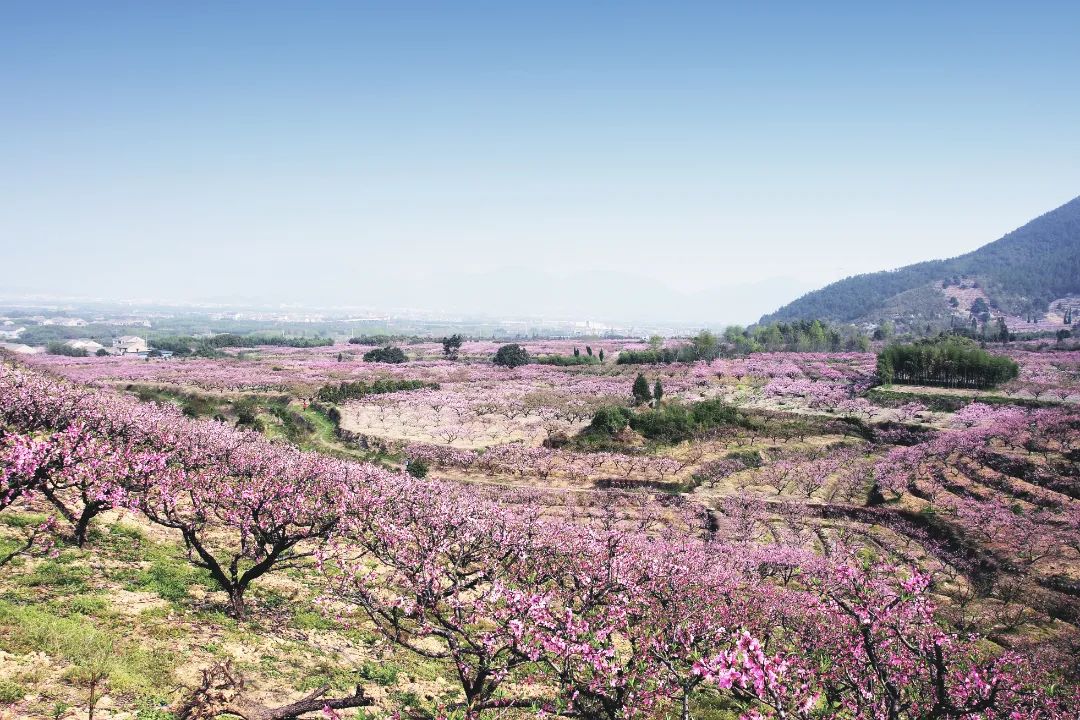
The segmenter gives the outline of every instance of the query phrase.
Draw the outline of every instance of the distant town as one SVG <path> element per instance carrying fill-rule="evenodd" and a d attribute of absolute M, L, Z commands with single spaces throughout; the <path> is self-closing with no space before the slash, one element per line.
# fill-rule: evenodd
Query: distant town
<path fill-rule="evenodd" d="M 361 335 L 375 336 L 426 337 L 460 333 L 473 337 L 497 339 L 562 338 L 633 338 L 659 334 L 671 337 L 691 335 L 702 328 L 683 323 L 632 323 L 587 319 L 448 316 L 407 309 L 383 311 L 352 308 L 276 308 L 228 306 L 137 304 L 14 298 L 0 301 L 0 349 L 20 355 L 50 352 L 80 356 L 170 357 L 170 352 L 154 348 L 154 340 L 173 336 L 208 337 L 222 333 L 269 334 L 342 340 Z"/>

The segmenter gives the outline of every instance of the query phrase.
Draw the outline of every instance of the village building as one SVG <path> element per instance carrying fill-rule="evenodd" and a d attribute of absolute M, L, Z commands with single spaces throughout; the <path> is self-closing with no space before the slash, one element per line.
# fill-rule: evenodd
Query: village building
<path fill-rule="evenodd" d="M 135 336 L 126 335 L 114 339 L 112 343 L 112 351 L 116 354 L 124 355 L 140 353 L 149 351 L 148 345 L 145 339 Z"/>

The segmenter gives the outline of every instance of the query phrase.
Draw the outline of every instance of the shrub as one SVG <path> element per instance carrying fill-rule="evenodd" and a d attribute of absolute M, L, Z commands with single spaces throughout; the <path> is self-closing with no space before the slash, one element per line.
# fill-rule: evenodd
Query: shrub
<path fill-rule="evenodd" d="M 24 687 L 13 680 L 8 679 L 0 680 L 0 704 L 11 704 L 20 700 L 25 696 L 27 691 Z"/>
<path fill-rule="evenodd" d="M 74 357 L 88 357 L 89 353 L 85 349 L 72 347 L 62 342 L 56 341 L 52 341 L 47 344 L 46 349 L 47 354 Z"/>
<path fill-rule="evenodd" d="M 363 356 L 363 360 L 367 362 L 375 362 L 395 364 L 403 363 L 407 361 L 407 357 L 403 351 L 397 347 L 389 346 L 391 347 L 376 348 L 367 352 Z"/>
<path fill-rule="evenodd" d="M 612 437 L 620 433 L 629 424 L 631 413 L 628 409 L 617 406 L 605 406 L 598 409 L 586 431 L 591 434 Z"/>
<path fill-rule="evenodd" d="M 686 406 L 678 403 L 666 404 L 662 409 L 650 410 L 633 414 L 630 419 L 630 425 L 634 430 L 650 440 L 666 443 L 676 443 L 689 438 L 694 434 L 695 426 L 693 416 Z"/>
<path fill-rule="evenodd" d="M 528 351 L 521 346 L 515 343 L 502 346 L 497 351 L 493 359 L 494 364 L 510 368 L 513 368 L 530 363 L 530 357 Z"/>
<path fill-rule="evenodd" d="M 660 443 L 671 444 L 679 443 L 720 427 L 728 426 L 749 427 L 752 420 L 719 399 L 712 399 L 688 405 L 675 402 L 651 409 L 646 409 L 635 412 L 623 407 L 607 406 L 600 408 L 595 414 L 590 424 L 582 434 L 585 439 L 592 441 L 603 438 L 613 438 L 628 425 L 647 439 Z"/>
<path fill-rule="evenodd" d="M 429 471 L 429 466 L 425 460 L 418 458 L 408 461 L 406 468 L 407 472 L 413 477 L 418 479 L 422 479 L 426 477 Z"/>
<path fill-rule="evenodd" d="M 553 355 L 539 356 L 534 360 L 538 364 L 561 366 L 596 365 L 600 363 L 599 359 L 590 355 L 582 355 Z"/>

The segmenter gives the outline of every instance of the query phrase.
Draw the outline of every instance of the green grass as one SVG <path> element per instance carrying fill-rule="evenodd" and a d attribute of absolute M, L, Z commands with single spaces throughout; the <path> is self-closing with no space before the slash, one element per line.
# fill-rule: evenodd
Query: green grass
<path fill-rule="evenodd" d="M 174 720 L 175 715 L 167 710 L 169 703 L 167 698 L 151 695 L 140 699 L 136 707 L 135 714 L 135 720 Z"/>
<path fill-rule="evenodd" d="M 11 679 L 0 680 L 0 705 L 9 704 L 13 703 L 23 698 L 27 691 L 25 687 Z"/>
<path fill-rule="evenodd" d="M 118 560 L 129 562 L 137 562 L 146 559 L 147 554 L 152 551 L 152 544 L 141 529 L 131 526 L 118 523 L 110 526 L 106 529 L 98 529 L 92 541 L 95 547 L 103 550 L 107 550 L 111 556 Z"/>
<path fill-rule="evenodd" d="M 154 542 L 139 528 L 115 523 L 102 533 L 97 549 L 108 552 L 111 557 L 129 563 L 141 563 L 142 567 L 130 565 L 109 571 L 109 579 L 120 582 L 126 590 L 133 591 L 151 592 L 175 605 L 182 605 L 191 600 L 189 588 L 193 586 L 201 586 L 211 590 L 219 589 L 207 572 L 190 564 L 180 553 L 180 549 L 173 545 Z"/>
<path fill-rule="evenodd" d="M 963 394 L 952 394 L 921 390 L 919 386 L 893 386 L 875 387 L 866 393 L 866 399 L 882 407 L 894 407 L 917 400 L 933 412 L 954 412 L 974 402 L 991 405 L 1011 405 L 1036 409 L 1061 406 L 1062 402 L 1045 398 L 1039 399 L 1012 397 L 994 394 L 991 390 L 965 390 Z"/>
<path fill-rule="evenodd" d="M 189 588 L 194 585 L 202 585 L 210 589 L 217 589 L 216 585 L 205 571 L 191 566 L 185 562 L 179 562 L 170 558 L 158 557 L 151 562 L 150 566 L 136 573 L 125 585 L 127 590 L 153 592 L 163 599 L 175 604 L 183 604 L 191 599 Z"/>
<path fill-rule="evenodd" d="M 112 693 L 143 696 L 170 685 L 172 668 L 176 661 L 174 654 L 163 647 L 149 647 L 146 642 L 129 639 L 126 626 L 114 629 L 96 626 L 90 619 L 80 615 L 65 617 L 53 613 L 41 606 L 19 606 L 0 599 L 0 649 L 15 654 L 41 652 L 70 664 L 68 679 L 76 682 L 92 667 L 104 667 Z"/>
<path fill-rule="evenodd" d="M 292 626 L 298 629 L 307 630 L 331 630 L 336 628 L 337 624 L 332 620 L 316 610 L 297 605 L 293 613 Z"/>
<path fill-rule="evenodd" d="M 43 513 L 36 513 L 18 512 L 7 509 L 0 517 L 0 523 L 9 527 L 20 529 L 38 525 L 44 522 L 49 517 Z"/>
<path fill-rule="evenodd" d="M 321 663 L 320 666 L 311 671 L 305 672 L 298 681 L 296 686 L 298 690 L 309 691 L 328 686 L 339 691 L 346 691 L 356 687 L 358 676 L 354 670 L 334 667 L 328 667 L 326 663 Z"/>
<path fill-rule="evenodd" d="M 106 595 L 93 593 L 56 597 L 49 600 L 40 606 L 48 612 L 59 617 L 69 618 L 82 616 L 89 618 L 106 619 L 116 614 Z M 22 603 L 29 604 L 36 601 L 31 599 L 26 599 Z M 12 602 L 19 603 L 16 599 L 9 597 Z"/>
<path fill-rule="evenodd" d="M 90 570 L 84 565 L 72 563 L 72 555 L 65 554 L 58 558 L 46 560 L 38 564 L 28 574 L 20 576 L 17 580 L 19 584 L 29 587 L 47 589 L 51 594 L 68 595 L 86 592 L 89 588 Z"/>
<path fill-rule="evenodd" d="M 360 677 L 381 686 L 389 686 L 395 684 L 398 680 L 400 671 L 398 667 L 392 663 L 386 662 L 366 661 L 360 665 L 357 671 Z"/>

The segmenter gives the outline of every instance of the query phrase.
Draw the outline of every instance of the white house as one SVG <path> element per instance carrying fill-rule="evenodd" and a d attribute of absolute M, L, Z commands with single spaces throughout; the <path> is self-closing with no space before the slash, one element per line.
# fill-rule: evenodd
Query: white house
<path fill-rule="evenodd" d="M 148 351 L 148 347 L 147 343 L 143 338 L 136 336 L 122 336 L 113 340 L 112 347 L 113 352 L 121 355 Z"/>

